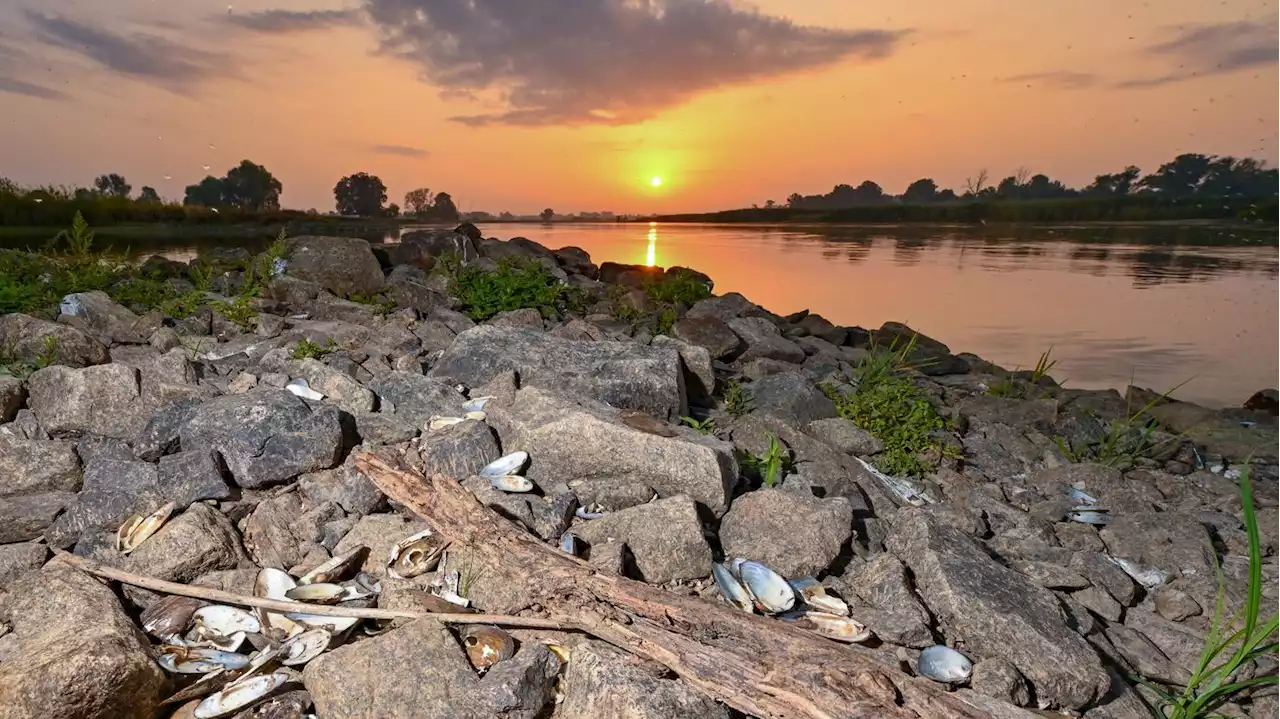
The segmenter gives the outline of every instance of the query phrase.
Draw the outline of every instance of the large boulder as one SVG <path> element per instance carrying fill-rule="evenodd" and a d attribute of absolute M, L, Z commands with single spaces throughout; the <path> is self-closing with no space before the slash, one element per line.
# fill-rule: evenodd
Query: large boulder
<path fill-rule="evenodd" d="M 10 422 L 22 407 L 26 397 L 25 387 L 23 381 L 15 377 L 9 376 L 0 376 L 0 423 Z"/>
<path fill-rule="evenodd" d="M 672 346 L 647 346 L 621 342 L 571 341 L 534 330 L 479 326 L 461 333 L 432 369 L 428 376 L 453 383 L 462 383 L 472 387 L 483 385 L 501 374 L 513 371 L 519 375 L 521 386 L 539 387 L 573 397 L 594 399 L 621 408 L 645 411 L 663 419 L 673 420 L 688 412 L 679 352 Z"/>
<path fill-rule="evenodd" d="M 338 405 L 342 409 L 352 414 L 370 412 L 375 408 L 376 398 L 373 392 L 363 386 L 349 375 L 331 367 L 315 359 L 290 360 L 287 364 L 290 376 L 305 378 L 311 389 L 321 393 Z"/>
<path fill-rule="evenodd" d="M 756 359 L 769 359 L 796 364 L 803 362 L 806 357 L 804 350 L 796 343 L 782 336 L 777 326 L 764 317 L 740 317 L 727 320 L 727 324 L 732 331 L 739 336 L 745 345 L 745 349 L 737 358 L 744 363 Z"/>
<path fill-rule="evenodd" d="M 752 303 L 739 293 L 732 292 L 721 296 L 708 298 L 697 302 L 691 307 L 686 316 L 694 318 L 713 317 L 725 321 L 733 318 L 760 313 L 762 309 Z"/>
<path fill-rule="evenodd" d="M 301 236 L 290 239 L 287 248 L 287 263 L 286 273 L 290 276 L 306 281 L 314 282 L 337 295 L 344 297 L 353 294 L 373 295 L 384 284 L 381 266 L 371 250 L 368 242 L 360 238 L 316 236 Z"/>
<path fill-rule="evenodd" d="M 936 515 L 917 509 L 903 509 L 898 513 L 887 547 L 911 569 L 919 594 L 947 634 L 961 637 L 977 658 L 1003 657 L 1014 665 L 1034 686 L 1036 697 L 1066 709 L 1079 710 L 1104 696 L 1111 681 L 1094 650 L 1073 630 L 1054 595 L 1017 572 L 996 562 L 973 540 Z"/>
<path fill-rule="evenodd" d="M 1112 556 L 1129 560 L 1141 566 L 1159 568 L 1173 578 L 1214 572 L 1211 559 L 1215 554 L 1211 538 L 1203 523 L 1195 516 L 1181 512 L 1152 512 L 1143 514 L 1122 513 L 1100 531 L 1101 539 Z"/>
<path fill-rule="evenodd" d="M 851 535 L 853 514 L 852 504 L 844 496 L 822 499 L 808 494 L 769 488 L 764 488 L 738 497 L 722 520 L 719 535 L 726 556 L 753 559 L 762 562 L 786 577 L 810 576 L 825 571 L 838 556 Z"/>
<path fill-rule="evenodd" d="M 710 574 L 712 555 L 703 533 L 695 504 L 689 497 L 676 496 L 605 514 L 600 518 L 576 526 L 574 531 L 596 551 L 594 547 L 610 543 L 625 543 L 630 551 L 640 578 L 649 583 L 659 584 L 675 580 L 686 580 L 704 577 Z"/>
<path fill-rule="evenodd" d="M 590 402 L 576 403 L 537 388 L 521 389 L 509 409 L 494 409 L 489 416 L 499 426 L 504 451 L 525 450 L 533 457 L 526 475 L 545 488 L 587 479 L 620 478 L 655 489 L 662 497 L 685 494 L 717 515 L 727 510 L 730 493 L 738 473 L 731 445 L 685 428 L 673 428 L 656 422 L 656 427 L 667 427 L 667 432 L 644 431 L 644 424 L 629 416 L 627 424 L 619 411 Z"/>
<path fill-rule="evenodd" d="M 128 558 L 125 568 L 145 575 L 174 582 L 187 583 L 211 571 L 233 569 L 248 561 L 235 528 L 224 514 L 206 504 L 196 503 L 178 516 L 168 521 L 160 530 L 137 547 Z"/>
<path fill-rule="evenodd" d="M 390 248 L 390 255 L 394 264 L 407 264 L 426 270 L 432 269 L 441 257 L 456 257 L 465 263 L 475 261 L 479 256 L 475 243 L 467 236 L 458 232 L 443 230 L 420 230 L 403 233 L 398 244 Z"/>
<path fill-rule="evenodd" d="M 62 314 L 59 321 L 86 330 L 106 346 L 115 343 L 144 344 L 148 336 L 157 328 L 156 323 L 145 320 L 123 306 L 113 301 L 104 291 L 91 291 L 67 295 L 61 302 Z"/>
<path fill-rule="evenodd" d="M 372 381 L 369 386 L 382 401 L 382 412 L 391 412 L 396 416 L 423 428 L 433 416 L 460 416 L 463 412 L 461 406 L 466 400 L 449 382 L 412 372 L 395 371 Z"/>
<path fill-rule="evenodd" d="M 835 404 L 802 374 L 795 372 L 784 372 L 764 377 L 750 384 L 753 410 L 777 417 L 798 428 L 816 420 L 835 418 L 837 414 Z"/>
<path fill-rule="evenodd" d="M 35 365 L 52 352 L 55 362 L 73 367 L 81 367 L 109 362 L 109 354 L 106 346 L 83 331 L 64 324 L 51 322 L 19 313 L 0 316 L 0 348 L 17 360 Z"/>
<path fill-rule="evenodd" d="M 84 474 L 84 486 L 74 503 L 53 524 L 46 536 L 50 545 L 65 548 L 75 543 L 85 531 L 101 529 L 115 531 L 123 520 L 133 514 L 147 515 L 169 501 L 177 501 L 183 498 L 169 496 L 159 488 L 157 465 L 140 461 L 103 458 L 91 461 L 86 467 Z"/>
<path fill-rule="evenodd" d="M 97 580 L 62 563 L 51 563 L 40 571 L 29 573 L 10 585 L 6 609 L 13 622 L 15 646 L 0 665 L 0 716 L 28 719 L 149 719 L 156 715 L 166 679 L 152 656 L 145 639 L 122 609 L 111 589 Z"/>
<path fill-rule="evenodd" d="M 57 365 L 39 370 L 30 377 L 28 403 L 44 429 L 51 434 L 85 432 L 129 441 L 136 437 L 147 423 L 148 415 L 142 395 L 138 371 L 125 365 L 112 363 L 78 369 Z"/>
<path fill-rule="evenodd" d="M 429 432 L 423 436 L 418 446 L 423 472 L 427 476 L 441 474 L 461 480 L 476 474 L 486 465 L 499 457 L 499 447 L 493 431 L 486 423 L 478 421 L 466 421 Z"/>
<path fill-rule="evenodd" d="M 557 709 L 556 715 L 564 719 L 600 719 L 606 717 L 626 717 L 630 719 L 729 719 L 729 711 L 704 694 L 684 683 L 664 676 L 662 669 L 656 664 L 639 662 L 632 657 L 602 642 L 586 641 L 575 646 L 564 677 L 565 700 Z"/>
<path fill-rule="evenodd" d="M 968 362 L 951 354 L 949 348 L 941 342 L 920 333 L 904 324 L 890 321 L 885 323 L 871 335 L 876 347 L 894 351 L 903 351 L 914 341 L 914 345 L 906 358 L 909 364 L 924 374 L 931 375 L 964 374 L 970 370 Z"/>
<path fill-rule="evenodd" d="M 60 440 L 32 440 L 0 435 L 0 496 L 5 496 L 54 491 L 79 491 L 81 484 L 80 462 L 74 443 Z"/>
<path fill-rule="evenodd" d="M 743 345 L 741 338 L 720 319 L 714 316 L 690 316 L 679 320 L 672 326 L 672 336 L 685 342 L 706 348 L 714 359 L 721 359 L 735 354 Z"/>
<path fill-rule="evenodd" d="M 0 498 L 0 544 L 32 540 L 41 537 L 65 509 L 76 501 L 76 494 L 65 491 L 49 491 Z"/>
<path fill-rule="evenodd" d="M 291 479 L 301 474 L 331 467 L 338 463 L 343 447 L 343 433 L 337 409 L 331 406 L 313 408 L 301 399 L 282 389 L 215 398 L 192 409 L 179 432 L 182 450 L 213 449 L 220 453 L 236 484 L 243 488 L 257 488 Z"/>

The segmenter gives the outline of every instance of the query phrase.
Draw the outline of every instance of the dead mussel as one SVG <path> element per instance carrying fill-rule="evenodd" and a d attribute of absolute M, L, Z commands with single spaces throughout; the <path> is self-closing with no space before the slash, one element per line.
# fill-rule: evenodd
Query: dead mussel
<path fill-rule="evenodd" d="M 387 562 L 387 575 L 393 578 L 411 579 L 436 569 L 447 543 L 442 537 L 431 530 L 426 529 L 402 540 L 392 547 Z"/>
<path fill-rule="evenodd" d="M 946 684 L 959 684 L 968 680 L 972 674 L 973 666 L 971 660 L 959 652 L 943 645 L 934 645 L 923 650 L 918 659 L 917 670 L 920 675 Z"/>
<path fill-rule="evenodd" d="M 176 503 L 170 502 L 165 504 L 151 514 L 145 517 L 134 515 L 125 520 L 117 531 L 115 548 L 123 554 L 129 554 L 159 530 L 172 514 L 176 507 Z"/>
<path fill-rule="evenodd" d="M 504 630 L 496 626 L 488 625 L 467 625 L 459 632 L 469 661 L 476 670 L 483 672 L 497 663 L 513 656 L 516 649 L 514 638 Z"/>

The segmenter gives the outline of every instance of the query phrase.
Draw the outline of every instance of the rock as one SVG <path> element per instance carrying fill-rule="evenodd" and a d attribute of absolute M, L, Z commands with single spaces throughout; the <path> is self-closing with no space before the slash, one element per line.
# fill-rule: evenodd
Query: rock
<path fill-rule="evenodd" d="M 674 323 L 671 336 L 684 342 L 706 348 L 713 359 L 720 359 L 732 356 L 744 347 L 742 339 L 721 320 L 713 316 L 688 316 Z"/>
<path fill-rule="evenodd" d="M 369 386 L 379 397 L 383 404 L 383 411 L 387 412 L 387 404 L 394 408 L 393 414 L 421 428 L 426 426 L 433 416 L 458 416 L 462 413 L 461 406 L 465 399 L 449 382 L 415 373 L 396 371 L 385 377 L 377 378 Z"/>
<path fill-rule="evenodd" d="M 111 589 L 99 581 L 67 565 L 55 562 L 14 582 L 9 588 L 8 615 L 14 618 L 13 634 L 17 645 L 0 666 L 0 706 L 5 717 L 31 719 L 149 719 L 156 715 L 166 678 L 154 662 L 146 640 L 122 610 Z"/>
<path fill-rule="evenodd" d="M 544 708 L 549 706 L 556 691 L 556 685 L 561 665 L 559 658 L 544 644 L 529 642 L 524 644 L 514 656 L 493 666 L 467 694 L 468 701 L 487 716 L 521 719 L 533 719 L 546 716 Z"/>
<path fill-rule="evenodd" d="M 524 328 L 538 330 L 544 329 L 544 324 L 542 316 L 536 309 L 528 308 L 500 312 L 485 323 L 492 326 L 511 328 Z"/>
<path fill-rule="evenodd" d="M 579 342 L 566 340 L 533 330 L 480 326 L 460 334 L 428 375 L 452 385 L 478 386 L 505 372 L 516 371 L 523 387 L 539 387 L 573 397 L 590 398 L 624 409 L 642 410 L 664 419 L 673 420 L 688 413 L 678 352 L 672 347 L 651 347 L 621 342 Z"/>
<path fill-rule="evenodd" d="M 232 490 L 225 479 L 221 461 L 214 452 L 207 450 L 195 450 L 163 456 L 158 461 L 158 491 L 182 507 L 203 500 L 223 500 L 232 497 Z"/>
<path fill-rule="evenodd" d="M 567 247 L 552 251 L 558 264 L 569 273 L 578 274 L 593 280 L 599 278 L 599 268 L 594 264 L 586 251 L 576 247 Z"/>
<path fill-rule="evenodd" d="M 292 523 L 306 510 L 297 493 L 290 493 L 260 502 L 245 522 L 243 532 L 245 549 L 258 566 L 288 570 L 302 560 L 306 551 L 305 543 L 309 538 L 296 536 L 292 529 Z"/>
<path fill-rule="evenodd" d="M 832 417 L 811 421 L 805 428 L 806 433 L 847 454 L 858 456 L 866 456 L 880 453 L 884 448 L 883 442 L 851 421 L 840 417 Z"/>
<path fill-rule="evenodd" d="M 16 360 L 34 365 L 52 351 L 57 362 L 71 367 L 82 367 L 106 363 L 110 360 L 107 347 L 81 330 L 62 324 L 47 321 L 19 313 L 0 315 L 0 346 Z"/>
<path fill-rule="evenodd" d="M 1107 638 L 1124 660 L 1132 666 L 1137 674 L 1149 680 L 1166 683 L 1182 685 L 1190 678 L 1190 673 L 1172 662 L 1143 634 L 1123 625 L 1114 625 L 1107 628 L 1104 632 Z"/>
<path fill-rule="evenodd" d="M 44 429 L 51 434 L 85 432 L 131 441 L 146 425 L 148 418 L 142 399 L 138 371 L 120 363 L 76 369 L 57 365 L 44 368 L 32 374 L 28 381 L 29 404 Z"/>
<path fill-rule="evenodd" d="M 1127 607 L 1134 605 L 1139 597 L 1138 587 L 1132 578 L 1117 565 L 1100 552 L 1078 552 L 1072 557 L 1069 567 L 1087 578 L 1094 585 L 1102 588 L 1111 596 Z"/>
<path fill-rule="evenodd" d="M 721 521 L 719 535 L 726 557 L 742 557 L 760 561 L 786 577 L 811 576 L 824 572 L 838 556 L 851 534 L 853 510 L 849 500 L 843 497 L 825 499 L 765 487 L 738 497 Z"/>
<path fill-rule="evenodd" d="M 129 556 L 125 564 L 127 570 L 170 581 L 187 583 L 208 572 L 235 568 L 247 559 L 234 526 L 226 516 L 210 506 L 198 503 L 192 505 L 183 513 L 171 519 L 155 534 L 140 545 Z"/>
<path fill-rule="evenodd" d="M 1010 566 L 1026 576 L 1032 581 L 1041 586 L 1050 589 L 1081 589 L 1091 586 L 1090 581 L 1085 577 L 1077 572 L 1053 563 L 1035 561 L 1017 560 L 1011 562 Z"/>
<path fill-rule="evenodd" d="M 72 315 L 63 314 L 59 317 L 60 322 L 76 326 L 87 331 L 105 345 L 109 346 L 113 343 L 123 343 L 144 344 L 146 338 L 155 327 L 146 328 L 144 333 L 138 315 L 112 300 L 104 291 L 91 291 L 71 294 L 63 298 L 63 307 L 69 303 L 77 305 L 78 314 Z"/>
<path fill-rule="evenodd" d="M 661 666 L 636 659 L 602 642 L 584 641 L 575 646 L 563 680 L 565 699 L 555 713 L 562 719 L 596 719 L 606 717 L 627 717 L 631 719 L 730 719 L 728 710 L 697 690 L 680 681 L 664 678 L 665 672 Z"/>
<path fill-rule="evenodd" d="M 435 230 L 407 231 L 401 235 L 399 244 L 392 247 L 390 253 L 393 264 L 406 264 L 430 271 L 436 264 L 437 258 L 454 254 L 464 263 L 471 262 L 479 258 L 475 243 L 465 235 L 450 231 Z"/>
<path fill-rule="evenodd" d="M 300 493 L 312 504 L 317 505 L 327 502 L 335 502 L 348 513 L 361 516 L 377 511 L 384 503 L 386 498 L 370 479 L 356 468 L 353 454 L 340 467 L 307 474 L 300 477 L 298 484 Z"/>
<path fill-rule="evenodd" d="M 1242 406 L 1246 409 L 1266 412 L 1273 416 L 1280 414 L 1280 391 L 1274 388 L 1270 388 L 1256 392 L 1248 398 Z"/>
<path fill-rule="evenodd" d="M 177 451 L 180 445 L 179 433 L 193 408 L 199 404 L 201 400 L 194 398 L 186 398 L 170 402 L 152 415 L 133 442 L 135 455 L 140 459 L 147 461 L 155 461 L 165 454 Z"/>
<path fill-rule="evenodd" d="M 1032 683 L 1036 697 L 1074 711 L 1087 706 L 1105 694 L 1110 682 L 1093 649 L 1067 625 L 1067 620 L 1053 595 L 1016 572 L 993 561 L 977 544 L 957 530 L 922 510 L 903 508 L 898 514 L 887 546 L 911 569 L 921 597 L 943 627 L 959 632 L 978 658 L 1003 657 L 1009 661 Z"/>
<path fill-rule="evenodd" d="M 1069 521 L 1056 523 L 1053 527 L 1054 533 L 1060 545 L 1065 548 L 1077 551 L 1089 551 L 1093 552 L 1102 551 L 1105 547 L 1098 535 L 1097 529 L 1091 525 Z"/>
<path fill-rule="evenodd" d="M 39 569 L 45 562 L 50 553 L 47 545 L 31 542 L 16 543 L 0 545 L 0 589 L 29 573 Z"/>
<path fill-rule="evenodd" d="M 83 463 L 87 464 L 97 459 L 134 460 L 132 449 L 122 440 L 90 434 L 86 434 L 81 436 L 76 445 L 76 452 Z"/>
<path fill-rule="evenodd" d="M 1036 429 L 1050 433 L 1057 419 L 1059 404 L 1055 399 L 1023 400 L 980 394 L 964 398 L 956 407 L 956 411 L 972 425 L 977 426 L 995 423 L 1006 424 L 1022 430 Z"/>
<path fill-rule="evenodd" d="M 40 426 L 32 410 L 23 408 L 19 410 L 10 423 L 0 424 L 0 436 L 11 437 L 19 439 L 35 439 L 48 440 L 49 436 Z"/>
<path fill-rule="evenodd" d="M 334 548 L 332 554 L 338 555 L 362 545 L 369 547 L 370 551 L 362 567 L 362 571 L 385 576 L 385 563 L 393 546 L 405 538 L 430 527 L 420 519 L 411 519 L 395 514 L 372 514 L 361 518 L 351 530 Z"/>
<path fill-rule="evenodd" d="M 1195 599 L 1180 590 L 1165 585 L 1155 589 L 1154 600 L 1156 611 L 1163 617 L 1172 621 L 1180 621 L 1201 614 L 1203 609 Z"/>
<path fill-rule="evenodd" d="M 22 407 L 26 397 L 26 392 L 23 381 L 15 377 L 0 375 L 0 423 L 11 421 Z"/>
<path fill-rule="evenodd" d="M 577 497 L 581 506 L 600 505 L 606 511 L 613 511 L 642 504 L 651 500 L 656 493 L 652 488 L 623 477 L 605 477 L 607 478 L 576 480 L 568 484 Z"/>
<path fill-rule="evenodd" d="M 286 275 L 305 281 L 317 283 L 325 289 L 344 297 L 353 294 L 372 295 L 384 284 L 381 266 L 372 252 L 367 241 L 360 238 L 316 236 L 299 236 L 288 240 L 286 255 L 287 259 Z"/>
<path fill-rule="evenodd" d="M 28 440 L 0 435 L 0 496 L 55 491 L 75 492 L 80 489 L 82 482 L 79 460 L 74 443 L 58 440 Z"/>
<path fill-rule="evenodd" d="M 1025 681 L 1014 666 L 1002 658 L 997 657 L 977 662 L 974 666 L 969 688 L 979 693 L 1019 706 L 1028 706 L 1031 701 L 1030 693 Z"/>
<path fill-rule="evenodd" d="M 393 268 L 387 277 L 384 291 L 398 307 L 411 308 L 422 314 L 426 314 L 439 307 L 448 307 L 452 299 L 446 294 L 438 281 L 419 268 L 406 265 L 400 265 Z"/>
<path fill-rule="evenodd" d="M 970 367 L 966 361 L 952 355 L 945 344 L 919 333 L 906 325 L 898 322 L 886 322 L 872 334 L 875 346 L 891 350 L 902 351 L 914 340 L 914 348 L 907 357 L 908 362 L 922 373 L 932 376 L 967 373 Z"/>
<path fill-rule="evenodd" d="M 806 356 L 802 348 L 790 340 L 783 337 L 776 326 L 768 320 L 760 317 L 742 317 L 728 320 L 727 325 L 745 344 L 747 348 L 736 358 L 742 362 L 762 358 L 797 364 L 803 362 Z"/>
<path fill-rule="evenodd" d="M 1143 566 L 1158 568 L 1168 573 L 1171 578 L 1194 573 L 1213 573 L 1208 558 L 1214 554 L 1211 540 L 1204 526 L 1193 516 L 1180 512 L 1121 514 L 1099 532 L 1110 555 L 1131 560 Z"/>
<path fill-rule="evenodd" d="M 492 429 L 484 422 L 467 421 L 429 432 L 423 436 L 419 444 L 419 453 L 426 477 L 438 473 L 461 480 L 476 474 L 486 465 L 500 456 L 499 447 Z"/>
<path fill-rule="evenodd" d="M 182 425 L 179 434 L 183 450 L 214 449 L 220 453 L 236 484 L 243 488 L 258 488 L 290 479 L 304 473 L 332 467 L 338 462 L 343 446 L 343 434 L 336 408 L 329 406 L 313 408 L 287 391 L 269 390 L 241 395 L 222 396 L 195 407 Z"/>
<path fill-rule="evenodd" d="M 712 317 L 725 321 L 733 318 L 745 316 L 751 313 L 760 312 L 760 308 L 749 301 L 739 293 L 730 293 L 717 297 L 713 297 L 698 301 L 690 309 L 686 316 L 695 318 L 706 317 Z"/>
<path fill-rule="evenodd" d="M 1106 590 L 1096 587 L 1090 587 L 1072 593 L 1071 597 L 1093 613 L 1109 622 L 1119 622 L 1123 612 L 1123 608 Z"/>
<path fill-rule="evenodd" d="M 725 511 L 738 472 L 730 444 L 684 429 L 675 437 L 665 437 L 635 429 L 621 422 L 619 412 L 590 403 L 577 404 L 538 389 L 521 389 L 509 410 L 511 427 L 500 429 L 504 451 L 525 450 L 532 458 L 526 475 L 535 482 L 547 486 L 594 478 L 619 477 L 653 488 L 663 496 L 686 494 L 718 516 Z M 496 421 L 499 410 L 495 409 L 489 416 Z"/>
<path fill-rule="evenodd" d="M 346 374 L 332 368 L 315 359 L 302 359 L 288 362 L 290 376 L 305 378 L 310 388 L 325 395 L 326 399 L 331 400 L 348 413 L 368 413 L 373 411 L 376 405 L 376 398 L 374 393 Z"/>
<path fill-rule="evenodd" d="M 853 594 L 874 607 L 899 617 L 906 621 L 927 629 L 931 624 L 931 618 L 912 589 L 904 565 L 889 553 L 880 553 L 851 579 L 846 578 L 845 583 Z"/>
<path fill-rule="evenodd" d="M 51 546 L 63 548 L 73 545 L 86 530 L 102 529 L 114 532 L 125 518 L 133 514 L 148 515 L 170 499 L 159 491 L 157 468 L 153 464 L 131 460 L 100 459 L 92 462 L 85 469 L 83 490 L 65 513 L 58 517 L 45 536 Z"/>
<path fill-rule="evenodd" d="M 76 501 L 76 494 L 65 491 L 51 491 L 0 498 L 0 544 L 32 540 L 41 537 L 63 511 Z"/>
<path fill-rule="evenodd" d="M 406 442 L 418 436 L 419 431 L 418 427 L 391 414 L 375 412 L 371 413 L 352 413 L 359 442 L 369 445 L 391 445 Z"/>
<path fill-rule="evenodd" d="M 581 539 L 592 546 L 610 541 L 625 542 L 630 550 L 640 579 L 654 584 L 705 577 L 710 575 L 711 551 L 703 535 L 695 504 L 688 496 L 675 496 L 615 512 L 606 513 L 604 517 L 584 523 L 575 529 Z"/>
<path fill-rule="evenodd" d="M 816 420 L 835 418 L 837 413 L 834 403 L 800 373 L 786 372 L 769 376 L 752 383 L 750 387 L 755 411 L 777 417 L 797 427 L 802 427 Z"/>

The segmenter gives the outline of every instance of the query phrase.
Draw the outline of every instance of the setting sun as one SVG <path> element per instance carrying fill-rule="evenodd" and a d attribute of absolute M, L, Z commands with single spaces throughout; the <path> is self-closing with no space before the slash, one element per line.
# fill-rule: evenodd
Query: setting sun
<path fill-rule="evenodd" d="M 660 187 L 663 183 L 663 179 L 657 176 L 651 177 L 650 184 L 654 187 Z"/>

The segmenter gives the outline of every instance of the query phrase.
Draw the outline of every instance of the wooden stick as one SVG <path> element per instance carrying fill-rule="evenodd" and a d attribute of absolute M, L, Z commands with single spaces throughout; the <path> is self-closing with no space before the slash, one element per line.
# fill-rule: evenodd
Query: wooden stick
<path fill-rule="evenodd" d="M 321 605 L 242 595 L 211 588 L 186 585 L 137 574 L 98 563 L 83 557 L 55 549 L 57 558 L 91 575 L 167 594 L 178 595 L 221 603 L 261 608 L 278 612 L 367 619 L 409 619 L 430 618 L 448 624 L 491 624 L 519 628 L 565 630 L 576 629 L 563 622 L 542 618 L 470 613 L 433 613 L 371 608 L 361 608 Z"/>

